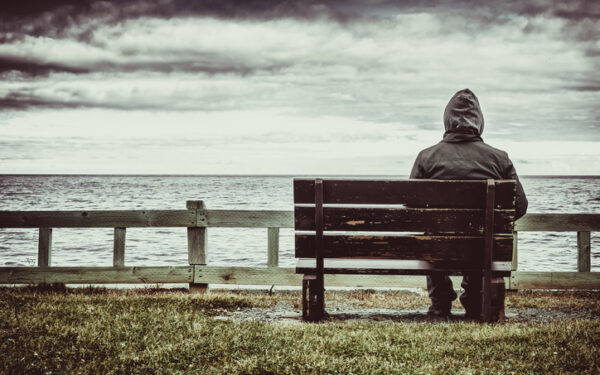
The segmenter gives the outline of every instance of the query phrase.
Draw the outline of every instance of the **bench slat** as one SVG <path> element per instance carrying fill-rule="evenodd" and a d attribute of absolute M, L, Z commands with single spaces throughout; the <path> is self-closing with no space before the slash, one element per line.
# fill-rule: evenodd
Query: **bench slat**
<path fill-rule="evenodd" d="M 324 204 L 403 204 L 414 207 L 469 208 L 484 208 L 486 181 L 426 180 L 362 180 L 328 179 L 323 181 L 324 195 Z M 496 180 L 495 208 L 510 209 L 515 207 L 514 197 L 516 186 L 514 181 L 508 180 Z M 294 179 L 294 203 L 314 203 L 314 179 Z"/>
<path fill-rule="evenodd" d="M 475 263 L 481 266 L 483 259 L 484 237 L 449 236 L 408 235 L 404 236 L 377 235 L 324 235 L 324 258 L 366 258 L 443 261 L 452 261 L 463 262 L 467 268 Z M 315 234 L 295 234 L 295 258 L 307 258 L 315 256 Z M 506 237 L 496 236 L 494 240 L 494 261 L 510 261 L 512 257 L 512 250 L 513 236 Z"/>
<path fill-rule="evenodd" d="M 324 207 L 324 231 L 380 231 L 431 232 L 435 233 L 444 232 L 458 232 L 470 234 L 483 234 L 484 228 L 484 211 L 479 209 L 433 209 L 411 208 L 384 208 Z M 295 230 L 315 230 L 315 210 L 314 206 L 304 207 L 296 206 L 295 211 Z M 494 228 L 496 233 L 512 233 L 515 211 L 511 210 L 495 210 Z"/>
<path fill-rule="evenodd" d="M 192 210 L 91 210 L 89 211 L 0 211 L 0 228 L 25 228 L 48 227 L 56 228 L 63 227 L 77 228 L 83 227 L 177 227 L 196 226 L 196 213 Z"/>
<path fill-rule="evenodd" d="M 424 275 L 439 272 L 445 272 L 449 274 L 457 275 L 482 270 L 479 268 L 467 268 L 463 265 L 441 264 L 432 263 L 427 261 L 411 260 L 386 260 L 364 259 L 359 260 L 353 259 L 325 259 L 324 270 L 325 274 L 362 274 L 385 275 Z M 298 260 L 296 267 L 296 273 L 307 274 L 311 274 L 315 272 L 315 259 L 298 259 Z M 509 276 L 511 269 L 511 262 L 492 262 L 492 271 L 495 276 Z"/>

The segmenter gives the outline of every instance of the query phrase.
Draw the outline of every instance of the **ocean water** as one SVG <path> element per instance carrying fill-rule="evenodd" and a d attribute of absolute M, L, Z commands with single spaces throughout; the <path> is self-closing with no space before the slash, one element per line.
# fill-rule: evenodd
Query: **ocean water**
<path fill-rule="evenodd" d="M 121 209 L 185 209 L 186 200 L 203 200 L 209 209 L 293 210 L 292 177 L 286 176 L 32 176 L 0 175 L 0 210 L 98 210 Z M 600 213 L 600 177 L 523 177 L 522 182 L 529 200 L 529 213 Z M 112 266 L 113 228 L 54 228 L 53 233 L 52 266 Z M 186 228 L 127 228 L 125 265 L 187 265 L 187 245 Z M 577 237 L 575 232 L 519 232 L 519 270 L 556 271 L 575 271 L 577 262 Z M 267 258 L 267 228 L 208 228 L 208 265 L 265 266 Z M 33 266 L 37 264 L 37 229 L 0 228 L 0 266 Z M 294 266 L 293 229 L 282 229 L 280 233 L 280 266 Z M 592 232 L 592 271 L 600 271 L 600 236 Z"/>

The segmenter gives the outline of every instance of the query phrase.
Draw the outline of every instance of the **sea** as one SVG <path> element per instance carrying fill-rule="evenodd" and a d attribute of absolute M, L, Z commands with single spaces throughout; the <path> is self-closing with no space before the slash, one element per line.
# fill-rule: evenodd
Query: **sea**
<path fill-rule="evenodd" d="M 275 210 L 293 210 L 292 184 L 294 176 L 218 176 L 196 175 L 191 176 L 89 175 L 0 175 L 0 211 L 13 210 L 103 210 L 186 209 L 186 200 L 203 200 L 208 209 Z M 529 201 L 529 213 L 600 213 L 600 176 L 573 177 L 547 176 L 525 176 L 521 180 Z M 51 266 L 112 266 L 113 228 L 54 228 L 53 234 Z M 130 266 L 171 265 L 187 265 L 187 228 L 127 228 L 125 264 Z M 519 232 L 518 269 L 528 271 L 577 271 L 577 234 L 573 232 Z M 211 265 L 246 266 L 267 266 L 267 228 L 213 228 L 208 230 L 207 262 Z M 33 266 L 37 264 L 38 229 L 0 228 L 0 267 Z M 280 266 L 289 267 L 294 266 L 293 228 L 282 228 L 280 234 Z M 592 232 L 592 271 L 600 271 L 600 235 Z M 404 178 L 407 176 L 373 176 L 379 178 Z"/>

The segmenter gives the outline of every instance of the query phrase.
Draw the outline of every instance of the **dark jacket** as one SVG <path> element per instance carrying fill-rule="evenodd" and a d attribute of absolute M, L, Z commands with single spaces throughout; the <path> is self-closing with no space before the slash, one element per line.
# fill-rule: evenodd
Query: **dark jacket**
<path fill-rule="evenodd" d="M 444 113 L 444 123 L 446 131 L 441 142 L 420 152 L 416 159 L 410 175 L 410 179 L 457 179 L 461 180 L 470 179 L 512 179 L 517 181 L 516 198 L 516 218 L 523 216 L 527 210 L 528 202 L 514 167 L 506 152 L 502 151 L 484 143 L 480 135 L 483 130 L 484 124 L 483 116 L 476 96 L 467 88 L 456 93 L 449 102 Z"/>

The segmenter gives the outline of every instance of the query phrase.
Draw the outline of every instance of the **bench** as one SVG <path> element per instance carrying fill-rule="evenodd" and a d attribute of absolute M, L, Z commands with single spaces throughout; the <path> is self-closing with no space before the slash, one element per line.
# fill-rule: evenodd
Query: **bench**
<path fill-rule="evenodd" d="M 442 272 L 450 275 L 481 274 L 483 279 L 481 320 L 487 322 L 502 320 L 504 315 L 504 277 L 510 276 L 513 245 L 516 182 L 512 180 L 376 180 L 354 179 L 294 179 L 295 255 L 297 259 L 296 273 L 303 274 L 302 289 L 303 320 L 314 322 L 324 319 L 324 274 L 401 275 L 424 275 Z"/>

